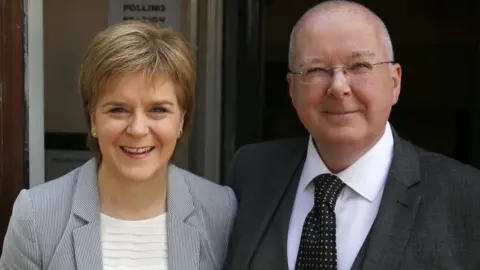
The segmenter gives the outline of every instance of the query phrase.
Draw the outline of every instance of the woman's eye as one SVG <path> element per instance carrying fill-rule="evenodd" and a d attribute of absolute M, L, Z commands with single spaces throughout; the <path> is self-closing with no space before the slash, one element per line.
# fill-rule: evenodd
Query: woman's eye
<path fill-rule="evenodd" d="M 111 113 L 122 113 L 126 112 L 126 110 L 120 107 L 116 107 L 111 109 L 108 111 Z"/>
<path fill-rule="evenodd" d="M 155 107 L 151 109 L 152 112 L 157 113 L 164 113 L 168 112 L 165 108 L 161 107 Z"/>

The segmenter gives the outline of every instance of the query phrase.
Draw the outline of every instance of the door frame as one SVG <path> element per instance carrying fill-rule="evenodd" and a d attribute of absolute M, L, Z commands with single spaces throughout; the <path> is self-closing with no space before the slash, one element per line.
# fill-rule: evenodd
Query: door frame
<path fill-rule="evenodd" d="M 221 117 L 222 95 L 222 64 L 223 18 L 224 0 L 211 0 L 207 1 L 192 1 L 191 6 L 196 8 L 195 12 L 189 15 L 192 23 L 190 32 L 191 40 L 194 40 L 197 54 L 197 79 L 196 98 L 193 129 L 189 137 L 188 148 L 189 153 L 188 158 L 188 167 L 190 171 L 214 182 L 220 182 L 221 176 L 221 136 L 222 126 Z"/>
<path fill-rule="evenodd" d="M 21 0 L 12 0 L 10 1 L 0 1 L 0 250 L 3 245 L 3 241 L 10 217 L 14 201 L 19 192 L 25 185 L 25 170 L 27 167 L 28 161 L 25 154 L 26 147 L 25 138 L 25 126 L 24 77 L 24 48 L 23 35 L 25 17 Z"/>
<path fill-rule="evenodd" d="M 222 128 L 222 180 L 225 179 L 229 165 L 236 151 L 244 145 L 261 141 L 263 132 L 264 98 L 264 24 L 266 1 L 250 0 L 245 1 L 235 0 L 229 0 L 225 2 L 224 12 L 223 67 Z"/>

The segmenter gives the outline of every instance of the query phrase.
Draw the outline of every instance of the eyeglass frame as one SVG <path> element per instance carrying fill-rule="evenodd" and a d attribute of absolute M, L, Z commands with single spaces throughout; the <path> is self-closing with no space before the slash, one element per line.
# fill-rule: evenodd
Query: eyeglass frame
<path fill-rule="evenodd" d="M 335 74 L 335 70 L 340 69 L 342 69 L 343 74 L 347 74 L 346 71 L 347 70 L 353 65 L 359 63 L 355 63 L 349 66 L 345 65 L 341 66 L 329 67 L 321 68 L 327 71 L 330 79 L 333 78 L 334 74 Z M 396 64 L 397 62 L 393 60 L 389 61 L 382 61 L 371 63 L 367 61 L 363 62 L 372 65 L 372 69 L 373 71 L 373 67 L 380 65 L 387 64 Z M 304 74 L 304 70 L 300 70 L 299 72 L 295 72 L 291 70 L 287 71 L 294 75 L 302 75 L 300 76 L 305 77 L 308 75 Z M 313 83 L 306 83 L 301 81 L 302 84 L 315 84 Z"/>

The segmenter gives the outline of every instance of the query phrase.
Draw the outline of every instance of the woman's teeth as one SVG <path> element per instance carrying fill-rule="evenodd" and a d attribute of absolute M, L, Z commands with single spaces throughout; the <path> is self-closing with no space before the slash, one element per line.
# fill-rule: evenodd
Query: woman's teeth
<path fill-rule="evenodd" d="M 147 153 L 153 150 L 154 147 L 150 147 L 136 148 L 125 147 L 121 147 L 125 152 L 133 154 L 142 154 Z"/>

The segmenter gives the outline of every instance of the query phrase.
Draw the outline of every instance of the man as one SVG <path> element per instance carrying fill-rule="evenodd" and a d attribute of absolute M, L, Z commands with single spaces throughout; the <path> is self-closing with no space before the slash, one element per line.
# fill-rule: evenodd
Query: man
<path fill-rule="evenodd" d="M 480 269 L 480 171 L 443 156 L 420 149 L 399 137 L 388 122 L 392 106 L 398 101 L 401 82 L 401 66 L 394 62 L 392 45 L 386 27 L 376 15 L 361 5 L 345 1 L 328 1 L 313 7 L 295 25 L 291 37 L 288 80 L 291 99 L 301 121 L 310 134 L 309 138 L 289 139 L 250 145 L 239 150 L 234 159 L 227 182 L 235 191 L 239 201 L 237 216 L 232 235 L 226 269 L 238 270 L 251 269 L 368 269 Z"/>

